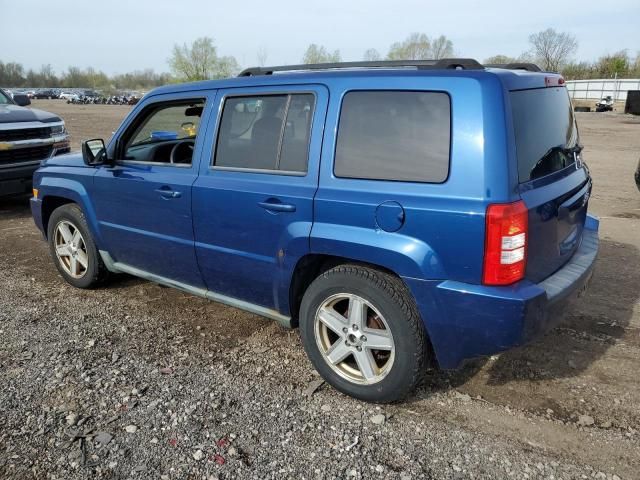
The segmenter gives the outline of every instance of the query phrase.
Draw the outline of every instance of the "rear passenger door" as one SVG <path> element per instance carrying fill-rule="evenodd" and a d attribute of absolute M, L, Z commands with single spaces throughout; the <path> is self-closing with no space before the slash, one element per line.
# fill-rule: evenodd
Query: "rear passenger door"
<path fill-rule="evenodd" d="M 313 218 L 313 200 L 318 184 L 319 161 L 328 94 L 325 87 L 314 85 L 238 88 L 219 91 L 217 102 L 218 115 L 215 128 L 209 130 L 204 155 L 209 161 L 202 160 L 199 176 L 193 187 L 193 217 L 197 260 L 208 289 L 220 294 L 288 313 L 288 280 L 297 261 L 309 251 L 309 239 Z"/>

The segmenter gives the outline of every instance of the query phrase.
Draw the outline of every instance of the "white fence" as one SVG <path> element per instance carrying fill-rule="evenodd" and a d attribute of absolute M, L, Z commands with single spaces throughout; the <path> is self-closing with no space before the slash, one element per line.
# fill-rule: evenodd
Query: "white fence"
<path fill-rule="evenodd" d="M 610 95 L 615 101 L 626 101 L 627 95 L 627 91 L 632 90 L 640 90 L 640 79 L 594 79 L 590 80 L 577 80 L 567 81 L 566 86 L 572 99 L 592 100 L 597 100 Z"/>

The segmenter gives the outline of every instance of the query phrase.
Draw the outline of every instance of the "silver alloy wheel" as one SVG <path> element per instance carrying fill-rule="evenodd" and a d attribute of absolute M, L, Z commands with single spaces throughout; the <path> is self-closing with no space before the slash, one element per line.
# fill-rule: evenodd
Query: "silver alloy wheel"
<path fill-rule="evenodd" d="M 64 271 L 74 278 L 81 278 L 86 274 L 89 263 L 86 245 L 81 233 L 77 227 L 67 220 L 62 220 L 56 226 L 54 232 L 54 245 L 57 258 Z"/>
<path fill-rule="evenodd" d="M 345 379 L 356 384 L 370 385 L 381 381 L 389 372 L 393 365 L 395 354 L 395 345 L 391 331 L 385 319 L 371 303 L 358 295 L 346 293 L 340 293 L 327 298 L 317 310 L 314 321 L 314 332 L 317 345 L 325 360 L 332 370 Z"/>

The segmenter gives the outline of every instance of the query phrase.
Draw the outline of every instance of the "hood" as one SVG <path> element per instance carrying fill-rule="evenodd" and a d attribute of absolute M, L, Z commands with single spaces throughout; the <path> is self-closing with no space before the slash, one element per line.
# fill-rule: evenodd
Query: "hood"
<path fill-rule="evenodd" d="M 84 162 L 83 157 L 81 152 L 75 152 L 67 154 L 59 155 L 50 158 L 46 160 L 42 163 L 42 166 L 52 166 L 75 167 L 88 167 Z"/>
<path fill-rule="evenodd" d="M 0 124 L 6 123 L 23 122 L 44 122 L 46 123 L 62 121 L 60 117 L 51 113 L 41 110 L 22 107 L 11 104 L 0 105 Z"/>

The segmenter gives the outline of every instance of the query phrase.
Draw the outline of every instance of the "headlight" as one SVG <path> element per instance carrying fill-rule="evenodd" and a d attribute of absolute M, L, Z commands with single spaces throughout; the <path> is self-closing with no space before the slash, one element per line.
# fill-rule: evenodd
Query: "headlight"
<path fill-rule="evenodd" d="M 66 133 L 66 130 L 64 125 L 59 125 L 51 127 L 51 135 L 60 135 Z"/>

